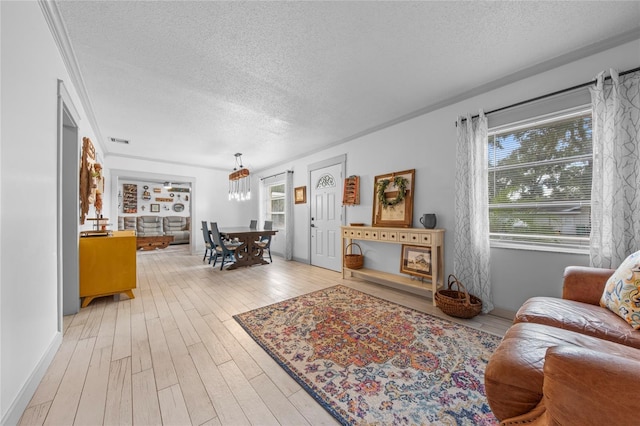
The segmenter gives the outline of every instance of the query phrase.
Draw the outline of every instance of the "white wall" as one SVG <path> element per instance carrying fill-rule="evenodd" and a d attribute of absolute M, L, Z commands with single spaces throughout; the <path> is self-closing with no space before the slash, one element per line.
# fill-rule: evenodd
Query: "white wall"
<path fill-rule="evenodd" d="M 373 180 L 376 175 L 416 168 L 416 177 L 413 226 L 421 227 L 418 219 L 424 213 L 437 213 L 437 228 L 445 228 L 445 275 L 453 271 L 455 152 L 456 136 L 455 120 L 458 115 L 476 114 L 481 107 L 486 111 L 593 80 L 598 72 L 612 67 L 623 71 L 640 66 L 640 41 L 636 41 L 591 56 L 434 111 L 335 147 L 261 171 L 258 175 L 268 175 L 288 169 L 294 170 L 294 186 L 308 185 L 307 165 L 342 154 L 347 154 L 346 175 L 359 175 L 361 179 L 360 205 L 346 208 L 345 223 L 360 222 L 372 224 Z M 529 297 L 537 295 L 560 296 L 563 270 L 566 265 L 588 265 L 588 256 L 583 255 L 497 249 L 491 249 L 491 268 L 494 303 L 498 310 L 515 311 Z M 399 247 L 394 245 L 359 242 L 365 254 L 365 265 L 393 273 L 399 273 Z M 309 204 L 294 206 L 295 237 L 294 242 L 294 258 L 309 262 Z"/>
<path fill-rule="evenodd" d="M 191 196 L 190 192 L 171 192 L 168 188 L 164 188 L 163 183 L 158 181 L 140 180 L 125 179 L 117 181 L 117 187 L 118 205 L 121 201 L 119 195 L 124 194 L 123 187 L 124 184 L 133 184 L 137 186 L 137 213 L 124 213 L 122 205 L 116 206 L 119 218 L 129 216 L 135 217 L 149 215 L 164 217 L 165 216 L 174 216 L 189 217 L 191 214 Z M 190 189 L 190 185 L 176 184 L 171 184 L 175 188 L 181 188 Z M 151 212 L 151 204 L 158 204 L 159 212 Z M 174 205 L 183 204 L 183 210 L 179 212 L 175 212 Z M 113 221 L 113 229 L 117 229 L 117 216 Z M 149 193 L 149 199 L 142 199 L 145 191 Z M 158 201 L 156 198 L 171 199 L 171 202 L 163 201 Z M 146 185 L 147 189 L 143 189 Z"/>
<path fill-rule="evenodd" d="M 58 329 L 57 291 L 58 287 L 57 246 L 57 79 L 63 80 L 80 115 L 79 135 L 95 139 L 39 5 L 35 2 L 0 2 L 1 28 L 1 155 L 0 180 L 1 184 L 0 257 L 1 270 L 0 331 L 1 352 L 0 409 L 2 424 L 11 424 L 17 421 L 46 368 L 61 339 Z"/>

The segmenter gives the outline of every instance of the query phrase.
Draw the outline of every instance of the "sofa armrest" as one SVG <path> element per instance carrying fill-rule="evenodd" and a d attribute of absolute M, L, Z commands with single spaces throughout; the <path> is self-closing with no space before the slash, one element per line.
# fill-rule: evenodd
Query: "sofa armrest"
<path fill-rule="evenodd" d="M 543 398 L 546 409 L 547 424 L 606 425 L 626 425 L 637 424 L 637 409 L 632 389 L 636 389 L 640 380 L 640 360 L 632 359 L 579 347 L 559 346 L 547 349 L 544 370 Z"/>
<path fill-rule="evenodd" d="M 610 276 L 614 273 L 614 270 L 608 269 L 578 266 L 572 266 L 565 268 L 564 274 L 563 291 L 562 298 L 587 303 L 594 305 L 598 305 L 606 282 Z"/>

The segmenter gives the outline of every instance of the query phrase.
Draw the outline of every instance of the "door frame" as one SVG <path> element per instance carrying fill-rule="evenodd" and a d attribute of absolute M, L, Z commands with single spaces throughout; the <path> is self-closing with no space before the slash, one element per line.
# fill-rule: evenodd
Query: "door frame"
<path fill-rule="evenodd" d="M 347 155 L 343 154 L 338 156 L 333 157 L 314 163 L 307 165 L 307 179 L 309 191 L 309 203 L 313 194 L 313 189 L 311 179 L 311 175 L 312 171 L 339 164 L 341 165 L 342 180 L 346 175 L 346 163 Z M 308 226 L 308 232 L 307 236 L 308 242 L 308 252 L 309 256 L 307 264 L 312 265 L 312 241 L 311 234 L 312 230 L 310 226 Z M 341 203 L 340 214 L 340 221 L 341 225 L 345 225 L 346 215 L 346 207 Z M 310 207 L 307 210 L 308 215 L 306 223 L 311 224 L 311 216 L 312 212 Z M 338 235 L 341 235 L 340 230 L 338 230 Z M 340 183 L 344 186 L 344 181 Z"/>
<path fill-rule="evenodd" d="M 57 91 L 57 218 L 57 287 L 58 321 L 57 328 L 60 334 L 63 330 L 63 315 L 77 313 L 80 308 L 79 285 L 79 255 L 78 242 L 79 220 L 78 216 L 79 208 L 79 160 L 80 156 L 79 127 L 80 116 L 62 80 L 59 79 Z M 65 128 L 72 129 L 74 137 L 65 136 Z"/>

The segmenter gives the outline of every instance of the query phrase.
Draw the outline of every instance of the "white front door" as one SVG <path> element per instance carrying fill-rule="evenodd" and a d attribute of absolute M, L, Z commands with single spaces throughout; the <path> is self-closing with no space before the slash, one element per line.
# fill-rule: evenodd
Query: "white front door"
<path fill-rule="evenodd" d="M 310 219 L 311 233 L 311 264 L 317 266 L 336 271 L 341 271 L 342 266 L 341 251 L 341 242 L 340 227 L 342 223 L 341 213 L 342 209 L 341 203 L 342 183 L 342 164 L 336 164 L 320 169 L 312 170 L 310 176 L 310 199 L 311 215 Z"/>

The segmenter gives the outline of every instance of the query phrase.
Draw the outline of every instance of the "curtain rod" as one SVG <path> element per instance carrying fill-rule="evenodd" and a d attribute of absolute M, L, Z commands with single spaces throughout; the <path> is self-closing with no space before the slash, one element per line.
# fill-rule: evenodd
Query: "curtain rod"
<path fill-rule="evenodd" d="M 278 176 L 282 174 L 289 173 L 294 173 L 293 170 L 288 170 L 278 173 L 265 177 L 260 178 L 261 181 L 267 179 L 271 178 L 272 177 Z"/>
<path fill-rule="evenodd" d="M 596 78 L 594 80 L 571 87 L 522 101 L 486 112 L 484 116 L 491 114 L 503 111 L 508 109 L 517 107 L 522 105 L 540 100 L 558 95 L 575 90 L 593 85 L 597 83 Z M 618 73 L 620 77 L 640 70 L 640 67 L 639 67 Z M 606 76 L 603 80 L 610 80 L 612 76 Z M 470 118 L 474 119 L 479 117 L 479 115 L 474 115 Z M 462 118 L 461 121 L 466 121 L 466 118 Z M 457 120 L 455 124 L 457 127 Z"/>

